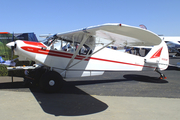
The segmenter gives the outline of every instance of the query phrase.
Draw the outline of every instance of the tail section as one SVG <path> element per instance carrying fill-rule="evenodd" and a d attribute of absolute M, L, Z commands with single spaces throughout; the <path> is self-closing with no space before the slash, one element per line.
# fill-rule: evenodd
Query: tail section
<path fill-rule="evenodd" d="M 159 70 L 163 70 L 167 69 L 167 68 L 169 64 L 169 55 L 168 48 L 165 42 L 163 40 L 162 43 L 163 48 L 160 56 L 159 63 L 160 63 L 158 67 L 161 69 Z M 162 63 L 162 64 L 161 65 L 161 63 Z"/>
<path fill-rule="evenodd" d="M 158 45 L 153 47 L 149 53 L 148 53 L 146 57 L 146 61 L 147 63 L 151 63 L 156 64 L 158 69 L 163 70 L 167 69 L 169 62 L 169 55 L 168 48 L 165 42 L 163 41 L 162 40 L 161 44 Z"/>

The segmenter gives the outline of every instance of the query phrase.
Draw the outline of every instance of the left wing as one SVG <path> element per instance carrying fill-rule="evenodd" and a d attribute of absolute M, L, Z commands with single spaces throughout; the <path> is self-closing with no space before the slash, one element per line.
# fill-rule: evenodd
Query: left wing
<path fill-rule="evenodd" d="M 161 43 L 161 39 L 155 33 L 151 33 L 153 32 L 141 28 L 130 26 L 127 25 L 114 23 L 115 24 L 106 24 L 95 26 L 90 27 L 83 29 L 78 30 L 65 33 L 58 33 L 57 36 L 58 38 L 63 39 L 70 41 L 74 40 L 76 42 L 81 42 L 83 39 L 85 35 L 87 35 L 91 36 L 86 42 L 86 44 L 93 44 L 91 43 L 94 39 L 95 38 L 103 38 L 114 42 L 114 45 L 120 46 L 118 45 L 135 46 L 150 46 L 157 45 Z"/>

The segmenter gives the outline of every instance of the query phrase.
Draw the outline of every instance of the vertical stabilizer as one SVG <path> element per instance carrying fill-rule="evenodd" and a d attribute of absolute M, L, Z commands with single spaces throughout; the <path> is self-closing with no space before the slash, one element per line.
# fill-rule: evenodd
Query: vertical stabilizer
<path fill-rule="evenodd" d="M 159 59 L 159 63 L 160 63 L 158 67 L 159 67 L 160 70 L 164 70 L 167 69 L 167 68 L 169 64 L 169 55 L 168 48 L 165 42 L 163 40 L 162 43 L 161 43 L 163 48 L 161 52 L 160 58 Z"/>
<path fill-rule="evenodd" d="M 169 62 L 169 55 L 168 48 L 165 42 L 163 40 L 160 45 L 154 46 L 151 50 L 147 55 L 146 58 L 147 62 L 149 62 L 157 64 L 158 69 L 163 70 L 167 69 Z"/>

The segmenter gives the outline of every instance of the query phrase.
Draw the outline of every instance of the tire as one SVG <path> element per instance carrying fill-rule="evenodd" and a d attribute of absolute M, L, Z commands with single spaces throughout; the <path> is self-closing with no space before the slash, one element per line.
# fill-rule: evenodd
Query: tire
<path fill-rule="evenodd" d="M 44 91 L 48 93 L 52 93 L 59 92 L 61 89 L 63 85 L 63 80 L 62 76 L 58 73 L 54 71 L 48 71 L 50 72 L 45 72 L 42 76 L 40 80 L 40 86 L 43 90 Z"/>
<path fill-rule="evenodd" d="M 45 73 L 46 69 L 45 70 L 42 66 L 41 68 L 37 68 L 29 71 L 29 73 L 28 77 L 32 78 L 31 81 L 30 81 L 33 86 L 39 86 L 40 80 L 43 74 Z"/>

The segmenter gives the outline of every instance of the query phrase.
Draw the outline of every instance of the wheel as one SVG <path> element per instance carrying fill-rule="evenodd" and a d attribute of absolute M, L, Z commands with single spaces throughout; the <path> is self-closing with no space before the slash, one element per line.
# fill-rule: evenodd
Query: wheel
<path fill-rule="evenodd" d="M 61 89 L 63 85 L 63 80 L 62 76 L 58 73 L 54 71 L 48 71 L 50 72 L 45 72 L 42 76 L 40 80 L 40 87 L 46 92 L 50 93 L 59 92 Z"/>
<path fill-rule="evenodd" d="M 167 77 L 165 77 L 165 75 L 161 73 L 159 79 L 167 79 Z"/>
<path fill-rule="evenodd" d="M 39 82 L 43 74 L 45 73 L 46 69 L 45 70 L 42 66 L 41 68 L 37 68 L 32 70 L 27 71 L 30 73 L 27 75 L 27 78 L 30 78 L 29 81 L 31 85 L 35 87 L 35 86 L 39 86 Z"/>

